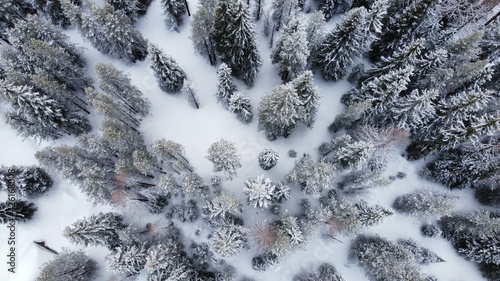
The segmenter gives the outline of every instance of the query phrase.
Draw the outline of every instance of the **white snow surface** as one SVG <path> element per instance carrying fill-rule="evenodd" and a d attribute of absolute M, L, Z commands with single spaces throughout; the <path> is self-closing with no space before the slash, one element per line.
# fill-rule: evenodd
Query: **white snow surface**
<path fill-rule="evenodd" d="M 100 62 L 109 63 L 129 74 L 132 81 L 152 103 L 151 114 L 143 120 L 141 129 L 148 144 L 162 137 L 185 145 L 188 158 L 207 184 L 212 174 L 212 164 L 206 158 L 208 146 L 222 138 L 234 142 L 241 157 L 242 167 L 232 181 L 223 181 L 221 187 L 239 196 L 245 202 L 243 190 L 245 181 L 263 173 L 258 164 L 258 155 L 265 147 L 272 147 L 281 155 L 277 166 L 263 174 L 276 183 L 285 179 L 285 174 L 291 170 L 295 161 L 305 152 L 317 158 L 317 148 L 323 142 L 332 139 L 327 127 L 343 109 L 339 97 L 353 86 L 344 81 L 334 83 L 325 81 L 317 74 L 314 81 L 323 96 L 314 127 L 310 129 L 301 125 L 292 136 L 271 142 L 266 139 L 264 132 L 257 129 L 257 107 L 262 96 L 281 82 L 276 66 L 271 64 L 268 40 L 262 33 L 262 22 L 257 23 L 258 44 L 263 64 L 253 88 L 247 89 L 241 81 L 236 81 L 239 90 L 245 92 L 251 99 L 254 111 L 254 120 L 249 124 L 244 124 L 216 102 L 216 67 L 211 66 L 206 58 L 194 53 L 190 38 L 189 18 L 185 17 L 185 22 L 178 32 L 168 30 L 165 26 L 159 0 L 154 0 L 146 15 L 137 21 L 136 26 L 148 40 L 155 43 L 167 54 L 173 57 L 184 70 L 198 92 L 201 108 L 196 111 L 181 94 L 173 95 L 161 92 L 149 66 L 151 60 L 130 64 L 102 55 L 80 36 L 77 30 L 70 30 L 66 32 L 76 44 L 83 47 L 90 66 Z M 109 206 L 93 206 L 77 188 L 68 181 L 56 177 L 56 183 L 49 193 L 33 201 L 39 208 L 33 219 L 16 225 L 16 274 L 7 272 L 8 231 L 5 225 L 0 225 L 0 280 L 21 281 L 35 280 L 43 263 L 53 258 L 52 254 L 37 247 L 32 241 L 44 240 L 48 246 L 58 251 L 64 248 L 76 250 L 82 247 L 70 243 L 62 234 L 64 228 L 77 220 L 100 212 L 114 210 Z M 286 259 L 278 272 L 268 268 L 264 273 L 258 273 L 251 268 L 251 258 L 257 254 L 253 249 L 227 261 L 238 269 L 239 278 L 244 275 L 259 280 L 290 280 L 302 269 L 310 270 L 323 262 L 331 263 L 348 281 L 368 281 L 361 267 L 347 264 L 347 255 L 351 238 L 340 236 L 340 242 L 319 237 L 311 239 L 304 250 L 291 253 Z M 441 281 L 484 280 L 474 264 L 458 256 L 448 241 L 441 238 L 426 238 L 421 235 L 419 229 L 422 222 L 398 213 L 394 218 L 366 231 L 367 234 L 376 234 L 391 240 L 411 237 L 421 245 L 431 249 L 447 262 L 422 266 L 423 271 Z M 418 173 L 422 162 L 409 162 L 397 154 L 389 163 L 386 175 L 394 175 L 400 171 L 408 174 L 405 179 L 396 181 L 388 187 L 376 189 L 360 197 L 372 204 L 376 203 L 389 207 L 397 196 L 424 187 L 445 188 L 418 178 Z M 75 139 L 69 136 L 56 141 L 38 143 L 31 140 L 22 140 L 5 122 L 0 122 L 0 165 L 23 165 L 38 164 L 33 154 L 45 147 L 66 144 L 75 144 Z M 102 247 L 88 247 L 83 250 L 91 257 L 98 261 L 101 269 L 99 281 L 110 280 L 110 275 L 104 267 L 104 257 L 110 252 Z M 457 206 L 460 210 L 469 211 L 480 207 L 468 190 L 453 192 L 462 196 Z M 282 206 L 292 215 L 298 214 L 297 200 L 305 197 L 297 186 L 292 191 L 292 199 Z M 249 227 L 257 216 L 268 217 L 269 211 L 246 206 L 245 221 Z M 194 233 L 196 225 L 178 223 L 187 239 L 201 240 Z M 290 148 L 298 152 L 297 159 L 290 158 L 287 153 Z M 192 14 L 196 11 L 196 1 L 189 1 Z M 159 219 L 156 214 L 150 218 L 136 218 L 143 221 Z M 147 275 L 143 272 L 136 280 L 145 280 Z M 7 193 L 1 192 L 0 199 L 6 201 Z M 89 74 L 95 77 L 93 67 L 89 67 Z M 93 122 L 94 128 L 98 128 L 97 117 Z M 328 25 L 327 30 L 332 30 L 333 20 Z"/>

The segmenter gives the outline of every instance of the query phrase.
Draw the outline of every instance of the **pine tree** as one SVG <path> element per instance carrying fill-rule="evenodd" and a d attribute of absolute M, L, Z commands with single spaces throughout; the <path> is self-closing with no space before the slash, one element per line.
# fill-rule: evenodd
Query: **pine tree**
<path fill-rule="evenodd" d="M 0 17 L 0 39 L 1 39 L 8 44 L 10 43 L 6 35 L 6 31 L 10 28 L 14 27 L 17 20 L 24 18 L 29 14 L 33 14 L 37 12 L 36 11 L 31 3 L 32 2 L 21 0 L 16 1 L 4 0 L 0 0 L 0 10 L 3 11 Z"/>
<path fill-rule="evenodd" d="M 275 166 L 276 166 L 277 163 L 279 158 L 279 154 L 272 148 L 266 148 L 258 155 L 259 165 L 263 170 L 268 170 Z"/>
<path fill-rule="evenodd" d="M 122 216 L 117 213 L 102 213 L 78 220 L 64 229 L 64 236 L 68 238 L 72 243 L 79 244 L 86 246 L 104 246 L 110 249 L 115 248 L 120 245 L 119 237 L 117 231 L 126 227 L 126 226 L 123 222 Z"/>
<path fill-rule="evenodd" d="M 229 100 L 229 104 L 228 107 L 229 111 L 230 111 L 236 114 L 238 119 L 245 123 L 249 123 L 252 120 L 253 116 L 252 109 L 252 105 L 249 97 L 247 96 L 242 92 L 236 92 L 231 95 L 231 96 Z"/>
<path fill-rule="evenodd" d="M 14 200 L 9 200 L 4 202 L 0 202 L 0 223 L 5 224 L 12 222 L 24 222 L 30 220 L 33 216 L 37 209 L 35 205 L 26 201 L 16 199 Z"/>
<path fill-rule="evenodd" d="M 213 163 L 213 170 L 216 172 L 223 172 L 226 178 L 230 180 L 237 174 L 236 169 L 241 168 L 240 159 L 241 157 L 237 151 L 234 143 L 233 143 L 223 139 L 214 143 L 209 147 L 207 159 Z"/>
<path fill-rule="evenodd" d="M 319 88 L 314 85 L 313 76 L 312 71 L 306 71 L 297 77 L 291 82 L 297 92 L 298 96 L 302 103 L 302 110 L 301 114 L 302 116 L 300 120 L 302 122 L 308 127 L 312 127 L 314 122 L 315 122 L 316 114 L 320 105 L 319 101 L 322 97 L 319 92 Z"/>
<path fill-rule="evenodd" d="M 382 32 L 383 25 L 382 20 L 386 15 L 389 4 L 389 0 L 377 0 L 372 3 L 367 13 L 366 18 L 366 25 L 364 41 L 363 47 L 365 52 L 369 51 L 373 42 L 378 40 L 380 35 Z"/>
<path fill-rule="evenodd" d="M 365 141 L 353 139 L 350 135 L 345 134 L 338 137 L 333 138 L 330 143 L 323 143 L 319 148 L 322 158 L 322 160 L 328 162 L 337 167 L 345 169 L 357 167 L 368 161 L 375 149 L 373 144 Z"/>
<path fill-rule="evenodd" d="M 271 5 L 272 16 L 271 16 L 274 23 L 273 29 L 279 31 L 282 26 L 287 26 L 290 20 L 294 17 L 297 12 L 298 4 L 299 0 L 274 0 Z"/>
<path fill-rule="evenodd" d="M 313 197 L 318 198 L 323 189 L 333 189 L 332 182 L 335 176 L 335 171 L 336 169 L 334 165 L 323 161 L 317 162 L 313 160 L 305 154 L 300 160 L 296 161 L 293 170 L 286 175 L 288 181 L 300 184 L 302 191 L 306 194 L 312 194 Z"/>
<path fill-rule="evenodd" d="M 200 108 L 200 105 L 198 95 L 191 81 L 187 80 L 184 80 L 184 84 L 181 90 L 181 91 L 187 100 L 189 104 L 198 109 Z"/>
<path fill-rule="evenodd" d="M 223 193 L 205 202 L 205 206 L 203 208 L 203 214 L 205 215 L 207 222 L 211 225 L 237 225 L 242 224 L 243 220 L 242 218 L 243 206 L 237 197 L 228 193 Z"/>
<path fill-rule="evenodd" d="M 259 123 L 259 127 L 265 130 L 268 139 L 273 140 L 281 136 L 287 138 L 295 129 L 298 122 L 302 116 L 302 103 L 294 87 L 291 83 L 280 85 L 274 88 L 267 94 L 263 97 L 259 105 L 258 111 Z"/>
<path fill-rule="evenodd" d="M 394 125 L 399 128 L 413 131 L 424 126 L 429 123 L 436 117 L 435 99 L 437 98 L 438 92 L 435 90 L 424 90 L 420 92 L 416 89 L 409 94 L 400 99 L 390 108 L 391 114 L 394 118 L 390 125 Z"/>
<path fill-rule="evenodd" d="M 228 66 L 226 63 L 221 63 L 217 72 L 217 88 L 216 97 L 218 102 L 221 102 L 224 107 L 227 108 L 229 107 L 229 101 L 231 97 L 235 92 L 237 88 L 233 81 L 231 77 L 232 70 Z"/>
<path fill-rule="evenodd" d="M 308 271 L 303 271 L 296 275 L 293 280 L 296 281 L 307 281 L 311 280 L 320 281 L 345 281 L 344 277 L 339 273 L 336 270 L 333 266 L 327 263 L 323 263 L 318 268 L 314 268 L 312 272 Z"/>
<path fill-rule="evenodd" d="M 161 89 L 166 92 L 169 93 L 179 92 L 182 88 L 186 75 L 177 63 L 171 57 L 164 55 L 160 49 L 156 46 L 150 43 L 148 51 L 148 54 L 151 59 L 151 67 L 153 70 L 156 78 Z"/>
<path fill-rule="evenodd" d="M 59 138 L 64 134 L 73 134 L 78 135 L 90 131 L 91 127 L 87 119 L 77 114 L 70 111 L 57 101 L 39 92 L 28 86 L 16 86 L 5 81 L 0 81 L 0 98 L 10 102 L 14 109 L 6 114 L 7 122 L 25 138 L 32 137 L 40 140 L 45 139 L 55 139 Z"/>
<path fill-rule="evenodd" d="M 222 227 L 216 228 L 210 241 L 210 243 L 214 252 L 221 257 L 226 258 L 231 258 L 237 255 L 242 252 L 246 245 L 247 241 L 244 229 L 240 227 L 231 226 Z"/>
<path fill-rule="evenodd" d="M 42 166 L 46 169 L 55 173 L 59 173 L 65 178 L 70 180 L 79 186 L 80 190 L 84 193 L 95 203 L 99 202 L 103 203 L 108 201 L 110 197 L 110 191 L 115 188 L 117 183 L 115 180 L 116 173 L 113 160 L 112 161 L 104 155 L 95 154 L 78 147 L 62 146 L 56 148 L 48 147 L 36 153 L 35 156 Z"/>
<path fill-rule="evenodd" d="M 135 23 L 137 20 L 140 13 L 141 5 L 140 0 L 106 0 L 106 2 L 110 4 L 115 10 L 120 11 L 123 13 L 130 19 L 131 23 Z"/>
<path fill-rule="evenodd" d="M 166 17 L 165 21 L 167 26 L 172 30 L 178 31 L 178 28 L 182 25 L 183 21 L 183 15 L 187 13 L 186 5 L 184 0 L 163 0 L 161 1 L 164 11 Z"/>
<path fill-rule="evenodd" d="M 272 64 L 278 64 L 278 71 L 281 76 L 281 79 L 285 82 L 292 80 L 302 73 L 306 68 L 309 56 L 309 52 L 307 38 L 307 33 L 305 32 L 305 28 L 300 17 L 296 15 L 287 25 L 271 54 Z"/>
<path fill-rule="evenodd" d="M 350 195 L 355 194 L 360 194 L 364 193 L 373 188 L 386 186 L 393 182 L 392 181 L 385 179 L 382 175 L 381 171 L 377 170 L 373 171 L 368 167 L 364 167 L 359 170 L 353 170 L 346 174 L 340 182 L 338 182 L 338 188 L 346 194 Z"/>
<path fill-rule="evenodd" d="M 268 208 L 273 201 L 275 188 L 276 187 L 269 178 L 266 178 L 262 175 L 245 181 L 246 188 L 245 186 L 244 191 L 247 197 L 249 205 L 253 205 L 254 208 Z"/>
<path fill-rule="evenodd" d="M 63 0 L 63 7 L 72 22 L 78 26 L 82 35 L 90 41 L 95 48 L 102 52 L 110 55 L 116 58 L 122 58 L 132 62 L 144 60 L 147 54 L 147 42 L 138 31 L 133 28 L 131 20 L 121 11 L 115 9 L 106 2 L 102 8 L 92 3 L 89 8 L 90 13 L 83 12 L 81 8 L 77 7 L 68 0 Z"/>
<path fill-rule="evenodd" d="M 61 6 L 61 2 L 58 0 L 35 0 L 33 3 L 35 8 L 37 9 L 37 12 L 46 17 L 55 25 L 62 26 L 60 27 L 66 28 L 71 25 L 70 19 L 66 17 L 63 10 Z"/>
<path fill-rule="evenodd" d="M 318 50 L 322 43 L 325 35 L 325 23 L 326 25 L 325 17 L 322 11 L 317 11 L 312 15 L 307 24 L 306 30 L 309 53 L 310 53 L 309 62 L 314 61 Z"/>
<path fill-rule="evenodd" d="M 355 205 L 358 210 L 357 218 L 361 223 L 364 227 L 369 227 L 377 225 L 381 223 L 385 218 L 390 217 L 394 215 L 393 211 L 382 206 L 378 205 L 369 206 L 365 201 L 361 201 Z"/>
<path fill-rule="evenodd" d="M 195 51 L 200 54 L 208 56 L 211 65 L 215 65 L 217 61 L 215 45 L 213 34 L 214 30 L 214 14 L 205 6 L 201 5 L 193 16 L 191 22 L 191 39 L 193 43 Z"/>
<path fill-rule="evenodd" d="M 106 265 L 110 270 L 131 275 L 137 275 L 144 267 L 146 263 L 146 259 L 148 247 L 147 243 L 142 243 L 140 244 L 121 246 L 116 247 L 112 253 L 106 256 Z"/>
<path fill-rule="evenodd" d="M 44 264 L 39 276 L 35 281 L 65 281 L 69 280 L 82 281 L 91 281 L 97 279 L 99 268 L 97 262 L 86 256 L 81 250 L 74 252 L 66 251 L 59 255 L 54 259 Z"/>
<path fill-rule="evenodd" d="M 424 218 L 434 215 L 440 216 L 449 214 L 455 207 L 456 197 L 449 194 L 441 193 L 435 193 L 428 191 L 416 191 L 416 192 L 399 196 L 394 202 L 393 208 L 397 211 Z"/>
<path fill-rule="evenodd" d="M 367 111 L 371 108 L 371 101 L 364 101 L 362 102 L 353 103 L 346 108 L 344 112 L 336 116 L 334 122 L 329 126 L 329 130 L 335 133 L 340 130 L 343 129 L 349 130 L 352 129 L 365 113 Z"/>
<path fill-rule="evenodd" d="M 463 239 L 465 241 L 460 241 L 460 246 L 457 251 L 468 260 L 473 261 L 479 263 L 484 263 L 500 265 L 500 237 L 498 234 L 494 235 L 490 235 L 481 235 L 478 237 L 471 238 L 467 238 Z"/>
<path fill-rule="evenodd" d="M 399 239 L 398 244 L 402 246 L 408 250 L 414 255 L 414 259 L 420 264 L 424 264 L 437 263 L 444 262 L 444 260 L 438 256 L 438 255 L 426 248 L 424 248 L 418 245 L 417 242 L 412 239 L 407 239 L 409 240 L 400 240 Z"/>
<path fill-rule="evenodd" d="M 53 186 L 53 179 L 42 169 L 35 166 L 10 166 L 8 167 L 0 166 L 0 190 L 7 190 L 11 193 L 15 193 L 20 196 L 28 198 L 35 198 L 47 192 Z"/>
<path fill-rule="evenodd" d="M 217 53 L 221 61 L 227 64 L 232 70 L 233 76 L 242 80 L 249 86 L 253 86 L 254 81 L 262 63 L 258 51 L 256 43 L 256 36 L 255 27 L 251 22 L 249 9 L 242 1 L 232 4 L 231 0 L 220 1 L 215 13 L 214 31 L 213 36 Z"/>
<path fill-rule="evenodd" d="M 366 23 L 366 9 L 362 7 L 352 9 L 343 16 L 338 24 L 334 28 L 325 38 L 318 51 L 315 57 L 314 66 L 320 70 L 323 78 L 327 80 L 337 80 L 341 79 L 346 75 L 347 69 L 353 63 L 353 59 L 363 48 L 362 44 L 364 36 L 364 30 Z"/>

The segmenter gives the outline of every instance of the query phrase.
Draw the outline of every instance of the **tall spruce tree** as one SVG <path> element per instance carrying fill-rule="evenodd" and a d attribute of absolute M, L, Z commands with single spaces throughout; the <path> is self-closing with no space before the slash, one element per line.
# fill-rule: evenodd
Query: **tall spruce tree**
<path fill-rule="evenodd" d="M 292 80 L 302 73 L 306 68 L 309 56 L 309 52 L 307 38 L 307 33 L 305 32 L 305 28 L 300 17 L 297 16 L 291 20 L 290 20 L 283 33 L 277 42 L 275 47 L 272 51 L 271 55 L 272 63 L 278 64 L 278 72 L 281 76 L 282 80 L 285 82 Z"/>
<path fill-rule="evenodd" d="M 77 221 L 64 229 L 64 236 L 68 238 L 72 243 L 81 244 L 84 246 L 104 246 L 110 249 L 117 247 L 120 243 L 119 237 L 117 232 L 121 229 L 125 228 L 126 226 L 123 222 L 122 216 L 117 213 L 113 213 L 100 213 Z"/>
<path fill-rule="evenodd" d="M 186 78 L 186 74 L 175 61 L 174 59 L 164 54 L 156 45 L 150 44 L 148 50 L 148 54 L 151 59 L 151 68 L 153 69 L 155 77 L 156 77 L 159 85 L 162 90 L 168 93 L 172 93 L 179 92 L 182 88 L 184 81 Z"/>
<path fill-rule="evenodd" d="M 163 0 L 161 1 L 164 11 L 165 17 L 165 22 L 168 28 L 178 31 L 178 29 L 183 23 L 183 17 L 187 11 L 186 7 L 187 7 L 185 0 Z"/>
<path fill-rule="evenodd" d="M 193 16 L 191 22 L 191 38 L 195 51 L 200 54 L 208 57 L 211 65 L 215 65 L 217 61 L 216 51 L 215 44 L 213 36 L 214 31 L 214 11 L 211 11 L 211 9 L 206 7 L 202 4 Z"/>
<path fill-rule="evenodd" d="M 291 83 L 294 87 L 296 91 L 298 96 L 302 103 L 302 109 L 300 121 L 304 123 L 307 127 L 312 127 L 314 123 L 316 118 L 316 114 L 319 108 L 321 96 L 319 92 L 319 88 L 314 85 L 313 75 L 312 71 L 306 71 L 294 79 Z"/>
<path fill-rule="evenodd" d="M 213 170 L 216 172 L 223 172 L 227 179 L 231 180 L 237 173 L 235 169 L 241 168 L 240 158 L 242 158 L 237 151 L 234 143 L 233 143 L 223 139 L 214 143 L 209 147 L 207 159 L 213 163 Z"/>
<path fill-rule="evenodd" d="M 217 101 L 221 103 L 225 108 L 229 108 L 229 102 L 231 97 L 235 92 L 237 88 L 232 79 L 230 75 L 231 75 L 232 71 L 227 64 L 221 63 L 217 72 L 217 90 L 216 95 Z"/>
<path fill-rule="evenodd" d="M 74 252 L 66 251 L 59 255 L 54 259 L 44 264 L 40 273 L 36 281 L 65 281 L 69 280 L 90 281 L 97 279 L 99 268 L 96 261 L 87 257 L 81 250 Z"/>
<path fill-rule="evenodd" d="M 62 8 L 60 0 L 34 0 L 33 3 L 35 8 L 36 8 L 38 13 L 46 17 L 55 25 L 62 26 L 60 27 L 66 28 L 71 25 L 71 23 L 68 17 L 66 17 Z"/>
<path fill-rule="evenodd" d="M 353 58 L 360 53 L 363 47 L 362 45 L 366 23 L 366 10 L 363 6 L 351 10 L 345 14 L 330 33 L 326 36 L 315 57 L 314 66 L 319 69 L 324 79 L 333 81 L 341 79 L 346 75 L 347 69 L 353 62 Z"/>

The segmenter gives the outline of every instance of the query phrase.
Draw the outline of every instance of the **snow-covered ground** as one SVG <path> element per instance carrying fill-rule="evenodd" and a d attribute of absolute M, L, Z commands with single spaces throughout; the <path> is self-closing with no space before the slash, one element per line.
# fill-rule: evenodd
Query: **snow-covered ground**
<path fill-rule="evenodd" d="M 234 142 L 242 158 L 242 167 L 233 181 L 223 181 L 222 187 L 243 198 L 244 180 L 263 174 L 276 182 L 284 180 L 285 174 L 291 170 L 295 160 L 287 155 L 288 150 L 295 149 L 299 156 L 306 152 L 316 157 L 318 146 L 332 137 L 326 128 L 341 111 L 340 96 L 352 87 L 348 82 L 326 82 L 316 75 L 315 82 L 323 96 L 314 128 L 299 127 L 293 135 L 286 139 L 281 138 L 272 142 L 268 141 L 262 131 L 258 131 L 256 115 L 250 124 L 243 124 L 231 113 L 218 104 L 214 95 L 216 88 L 216 68 L 212 67 L 206 59 L 194 53 L 191 43 L 188 17 L 179 33 L 166 29 L 159 0 L 155 0 L 144 17 L 137 22 L 137 27 L 147 39 L 156 44 L 179 63 L 198 92 L 201 108 L 197 110 L 190 106 L 182 95 L 170 95 L 160 91 L 149 65 L 149 59 L 134 64 L 112 59 L 98 52 L 82 39 L 75 29 L 67 32 L 78 45 L 85 47 L 90 66 L 98 62 L 110 63 L 129 74 L 132 81 L 152 103 L 151 115 L 144 119 L 141 128 L 148 144 L 163 137 L 185 145 L 187 155 L 198 173 L 207 181 L 213 176 L 212 165 L 206 158 L 208 146 L 222 138 Z M 0 224 L 0 275 L 2 280 L 17 281 L 35 280 L 43 263 L 51 259 L 53 255 L 37 247 L 32 241 L 44 240 L 48 246 L 58 251 L 63 248 L 80 249 L 62 236 L 63 229 L 78 219 L 103 211 L 111 211 L 111 206 L 93 206 L 77 188 L 66 181 L 58 179 L 50 192 L 35 201 L 38 211 L 30 222 L 17 224 L 17 262 L 15 275 L 8 273 L 6 265 L 7 241 L 7 227 Z M 238 273 L 260 280 L 291 280 L 302 268 L 307 269 L 322 262 L 332 263 L 349 281 L 367 281 L 362 268 L 346 264 L 350 238 L 339 236 L 343 243 L 318 237 L 311 240 L 304 250 L 291 253 L 277 272 L 270 269 L 262 273 L 252 270 L 250 262 L 255 253 L 248 251 L 228 261 L 238 269 Z M 393 240 L 411 237 L 423 246 L 431 249 L 447 262 L 422 266 L 423 271 L 441 281 L 484 280 L 475 265 L 459 257 L 447 241 L 441 238 L 424 238 L 418 231 L 422 222 L 398 213 L 394 218 L 366 231 Z M 400 156 L 396 156 L 390 162 L 386 175 L 394 175 L 399 171 L 407 173 L 407 177 L 384 188 L 376 189 L 362 197 L 370 203 L 376 203 L 389 207 L 397 196 L 424 187 L 443 188 L 418 178 L 420 162 L 410 163 Z M 0 165 L 21 165 L 38 164 L 33 154 L 46 146 L 75 143 L 71 136 L 55 142 L 36 143 L 30 140 L 23 140 L 2 122 L 0 126 Z M 244 91 L 251 98 L 255 116 L 258 103 L 263 95 L 281 82 L 275 66 L 271 64 L 269 56 L 268 38 L 263 37 L 261 23 L 257 23 L 258 43 L 263 65 L 253 88 L 248 89 L 239 81 L 237 90 Z M 272 147 L 280 153 L 278 165 L 269 171 L 263 171 L 258 164 L 257 156 L 265 147 Z M 101 262 L 101 277 L 97 280 L 109 280 L 109 275 L 105 272 L 103 260 L 108 250 L 98 247 L 84 248 L 88 255 Z M 457 206 L 462 210 L 470 210 L 478 207 L 470 191 L 457 191 L 462 196 Z M 293 199 L 286 205 L 290 214 L 297 214 L 296 200 L 302 197 L 300 190 L 295 190 Z M 246 206 L 245 217 L 246 222 L 252 222 L 257 214 L 266 212 Z M 193 226 L 188 224 L 183 229 L 186 237 L 194 237 Z M 195 1 L 189 1 L 192 14 L 196 11 Z M 0 199 L 6 200 L 7 195 L 1 192 Z M 145 280 L 144 273 L 137 280 Z M 91 68 L 89 74 L 96 76 Z"/>

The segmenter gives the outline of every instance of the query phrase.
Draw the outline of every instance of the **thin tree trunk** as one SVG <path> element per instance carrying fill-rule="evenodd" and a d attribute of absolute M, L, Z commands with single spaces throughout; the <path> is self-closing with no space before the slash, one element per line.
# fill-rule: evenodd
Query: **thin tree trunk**
<path fill-rule="evenodd" d="M 209 57 L 210 64 L 213 65 L 214 65 L 214 63 L 212 59 L 211 53 L 205 40 L 204 41 L 204 45 L 206 49 L 208 57 Z"/>
<path fill-rule="evenodd" d="M 256 21 L 259 21 L 260 19 L 261 12 L 262 6 L 262 0 L 257 0 L 257 6 Z"/>
<path fill-rule="evenodd" d="M 185 5 L 188 16 L 190 17 L 191 15 L 189 7 L 187 0 L 184 0 Z"/>

